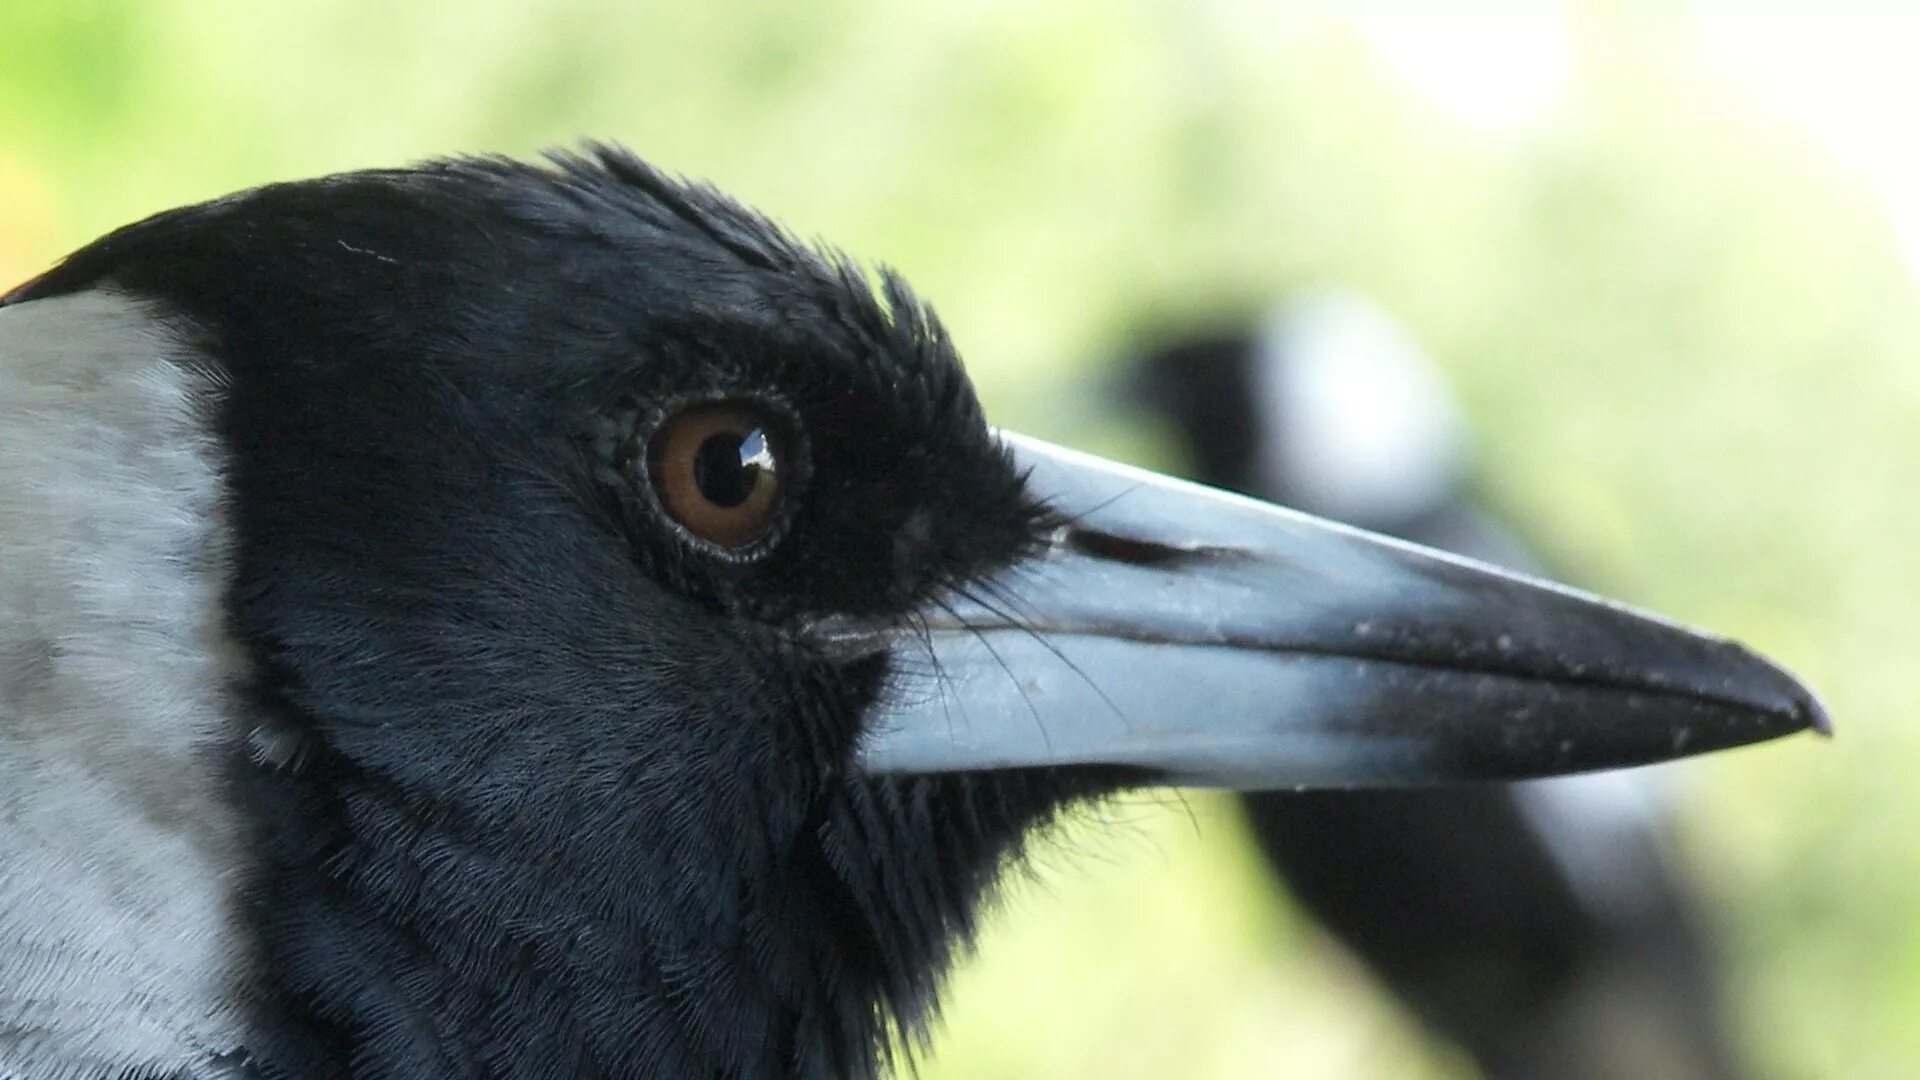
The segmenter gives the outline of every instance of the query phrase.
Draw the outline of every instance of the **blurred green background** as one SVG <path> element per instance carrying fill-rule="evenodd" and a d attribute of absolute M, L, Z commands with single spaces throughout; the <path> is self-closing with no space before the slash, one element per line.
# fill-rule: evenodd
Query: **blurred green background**
<path fill-rule="evenodd" d="M 1469 6 L 1439 17 L 1414 4 L 957 0 L 936 4 L 615 4 L 582 0 L 262 4 L 254 0 L 12 0 L 0 9 L 0 287 L 18 281 L 109 226 L 254 183 L 465 150 L 529 151 L 588 135 L 622 140 L 664 167 L 707 178 L 813 234 L 903 269 L 942 310 L 1000 423 L 1152 463 L 1165 451 L 1153 436 L 1102 417 L 1076 387 L 1144 330 L 1240 314 L 1295 285 L 1337 285 L 1365 291 L 1408 320 L 1458 383 L 1477 427 L 1493 494 L 1593 586 L 1748 640 L 1792 665 L 1826 692 L 1841 733 L 1690 763 L 1684 841 L 1725 921 L 1739 1021 L 1765 1077 L 1908 1077 L 1920 1066 L 1920 867 L 1911 774 L 1920 767 L 1920 737 L 1909 720 L 1920 565 L 1920 292 L 1890 215 L 1867 181 L 1710 61 L 1686 5 L 1622 0 Z M 1122 803 L 1041 850 L 1033 873 L 1011 884 L 977 957 L 956 975 L 922 1077 L 1452 1077 L 1465 1069 L 1405 1026 L 1352 966 L 1276 899 L 1224 802 L 1199 794 Z M 1562 62 L 1551 103 L 1537 115 L 1479 121 L 1421 87 L 1392 42 L 1480 43 L 1494 65 L 1539 66 L 1532 44 L 1500 34 L 1551 8 Z M 1870 4 L 1820 6 L 1884 47 Z"/>

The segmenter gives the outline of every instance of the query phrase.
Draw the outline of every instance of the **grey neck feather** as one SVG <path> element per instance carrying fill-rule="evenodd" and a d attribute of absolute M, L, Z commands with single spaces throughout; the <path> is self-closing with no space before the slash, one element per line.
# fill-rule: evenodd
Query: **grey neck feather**
<path fill-rule="evenodd" d="M 222 450 L 210 428 L 211 368 L 154 311 L 124 295 L 92 292 L 0 308 L 0 822 L 0 1079 L 202 1075 L 243 1043 L 243 1002 L 252 967 L 237 924 L 238 826 L 221 797 L 220 760 L 237 737 L 231 692 L 243 665 L 222 624 L 230 561 L 223 503 Z"/>

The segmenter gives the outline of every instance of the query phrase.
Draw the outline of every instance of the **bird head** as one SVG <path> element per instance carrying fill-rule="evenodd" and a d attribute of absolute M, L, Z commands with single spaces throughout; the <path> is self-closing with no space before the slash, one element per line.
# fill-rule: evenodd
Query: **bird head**
<path fill-rule="evenodd" d="M 205 466 L 217 497 L 168 510 L 180 540 L 131 572 L 198 580 L 219 609 L 201 646 L 234 656 L 212 713 L 101 720 L 193 753 L 123 768 L 128 785 L 156 784 L 153 769 L 190 771 L 221 824 L 212 864 L 231 885 L 216 926 L 165 929 L 220 955 L 222 1028 L 190 1045 L 270 1075 L 865 1075 L 898 1025 L 916 1031 L 984 892 L 1030 830 L 1070 803 L 1151 781 L 1246 787 L 1454 782 L 1626 765 L 1752 741 L 1825 723 L 1811 695 L 1780 670 L 1736 646 L 1592 598 L 1030 441 L 989 427 L 945 330 L 900 279 L 803 243 L 712 189 L 670 179 L 618 149 L 534 164 L 475 158 L 278 185 L 158 216 L 105 237 L 0 301 L 0 362 L 91 349 L 59 383 L 95 425 L 155 424 L 123 413 L 126 385 L 172 388 L 138 400 L 177 412 L 145 446 Z M 0 738 L 0 755 L 42 753 Z"/>

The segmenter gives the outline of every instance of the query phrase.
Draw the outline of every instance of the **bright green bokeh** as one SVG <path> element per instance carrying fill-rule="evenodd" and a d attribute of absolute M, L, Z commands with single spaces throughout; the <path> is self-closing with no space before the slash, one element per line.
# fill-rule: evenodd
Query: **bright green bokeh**
<path fill-rule="evenodd" d="M 1910 1077 L 1920 1049 L 1920 880 L 1909 778 L 1920 766 L 1920 737 L 1908 720 L 1920 585 L 1920 307 L 1912 275 L 1862 188 L 1701 71 L 1670 4 L 1584 3 L 1574 24 L 1580 57 L 1570 98 L 1533 137 L 1499 140 L 1465 131 L 1400 85 L 1355 36 L 1256 1 L 819 3 L 791 11 L 753 3 L 261 3 L 256 0 L 13 0 L 0 9 L 0 286 L 104 230 L 149 212 L 254 183 L 458 150 L 525 152 L 585 135 L 621 139 L 664 166 L 703 177 L 861 255 L 898 264 L 942 309 L 1001 423 L 1152 461 L 1161 444 L 1103 417 L 1071 388 L 1142 327 L 1237 312 L 1294 284 L 1362 288 L 1407 318 L 1455 377 L 1479 427 L 1492 491 L 1599 587 L 1774 652 L 1826 691 L 1842 736 L 1829 746 L 1802 740 L 1691 764 L 1687 844 L 1727 918 L 1734 989 L 1764 1076 Z M 1121 829 L 1077 828 L 1009 892 L 977 959 L 958 975 L 923 1075 L 936 1078 L 1341 1076 L 1387 1078 L 1460 1076 L 1367 991 L 1364 979 L 1271 897 L 1225 803 L 1199 794 L 1107 808 Z"/>

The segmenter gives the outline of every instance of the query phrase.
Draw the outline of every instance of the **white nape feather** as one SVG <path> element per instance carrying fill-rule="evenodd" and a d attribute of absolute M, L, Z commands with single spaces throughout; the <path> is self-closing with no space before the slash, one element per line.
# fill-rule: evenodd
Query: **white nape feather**
<path fill-rule="evenodd" d="M 1383 310 L 1357 297 L 1329 293 L 1296 300 L 1273 309 L 1261 328 L 1255 348 L 1252 386 L 1261 440 L 1258 476 L 1265 492 L 1283 494 L 1289 505 L 1338 520 L 1366 524 L 1409 519 L 1452 497 L 1468 465 L 1466 429 L 1447 387 L 1420 346 Z"/>
<path fill-rule="evenodd" d="M 1647 916 L 1663 898 L 1667 870 L 1660 822 L 1669 813 L 1670 773 L 1662 766 L 1595 773 L 1515 784 L 1512 788 L 1517 804 L 1561 874 L 1590 913 L 1608 922 L 1631 922 Z"/>
<path fill-rule="evenodd" d="M 114 293 L 97 291 L 0 307 L 0 1078 L 75 1079 L 196 1074 L 241 1044 L 245 992 L 252 966 L 236 927 L 240 840 L 234 812 L 221 800 L 223 757 L 236 740 L 232 692 L 243 663 L 225 628 L 224 596 L 231 570 L 220 444 L 212 430 L 210 370 L 203 357 L 147 305 Z"/>

